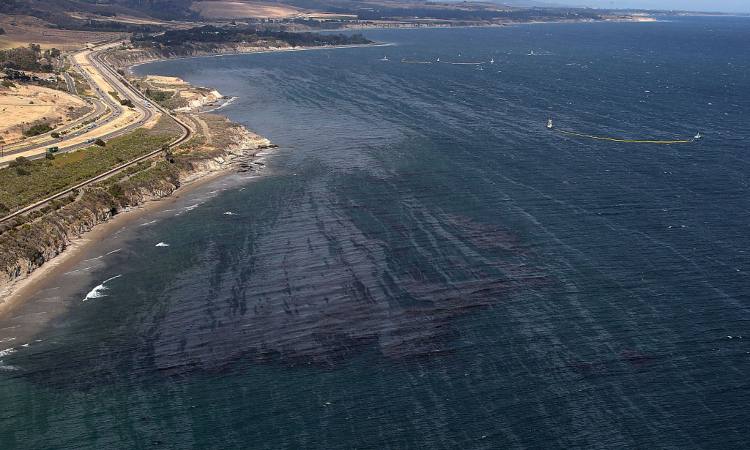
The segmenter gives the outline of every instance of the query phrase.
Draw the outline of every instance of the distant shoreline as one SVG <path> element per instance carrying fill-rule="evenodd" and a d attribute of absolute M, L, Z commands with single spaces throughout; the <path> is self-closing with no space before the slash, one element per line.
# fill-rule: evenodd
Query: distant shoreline
<path fill-rule="evenodd" d="M 317 46 L 309 47 L 305 46 L 262 49 L 256 50 L 219 52 L 192 55 L 168 57 L 162 57 L 133 63 L 125 65 L 124 68 L 129 74 L 134 74 L 133 69 L 148 64 L 170 61 L 184 60 L 196 58 L 213 58 L 227 56 L 246 55 L 293 52 L 355 48 L 382 47 L 386 47 L 396 45 L 392 43 L 372 43 L 370 44 L 338 45 L 339 46 Z"/>

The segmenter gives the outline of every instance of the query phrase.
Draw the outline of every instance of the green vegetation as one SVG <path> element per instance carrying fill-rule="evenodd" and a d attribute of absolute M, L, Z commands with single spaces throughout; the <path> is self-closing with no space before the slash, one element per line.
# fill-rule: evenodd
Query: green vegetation
<path fill-rule="evenodd" d="M 274 31 L 250 27 L 240 28 L 221 28 L 210 25 L 180 30 L 169 30 L 158 35 L 140 34 L 133 35 L 131 41 L 135 46 L 148 48 L 177 50 L 181 49 L 202 48 L 225 44 L 230 44 L 284 46 L 282 45 L 299 46 L 347 45 L 356 44 L 367 44 L 372 42 L 360 34 L 349 35 L 337 34 L 301 33 L 296 32 Z"/>
<path fill-rule="evenodd" d="M 46 133 L 54 129 L 50 124 L 45 122 L 41 122 L 33 125 L 27 129 L 23 131 L 24 136 L 29 137 L 35 136 Z"/>
<path fill-rule="evenodd" d="M 583 9 L 569 8 L 487 8 L 480 4 L 461 8 L 447 8 L 443 5 L 427 3 L 423 6 L 419 5 L 410 6 L 406 4 L 402 6 L 361 9 L 353 12 L 357 14 L 358 20 L 382 20 L 405 19 L 437 19 L 441 20 L 474 22 L 499 20 L 513 22 L 549 21 L 560 20 L 576 20 L 587 19 L 600 20 L 601 16 L 596 12 Z"/>
<path fill-rule="evenodd" d="M 163 106 L 166 106 L 167 102 L 174 96 L 174 92 L 171 91 L 159 90 L 147 88 L 145 92 L 145 95 L 155 102 Z"/>
<path fill-rule="evenodd" d="M 11 81 L 6 79 L 3 79 L 1 83 L 3 87 L 9 88 L 13 88 L 17 86 Z"/>
<path fill-rule="evenodd" d="M 53 72 L 51 60 L 60 56 L 60 50 L 55 48 L 42 51 L 38 44 L 29 44 L 29 47 L 19 47 L 0 51 L 0 68 L 6 69 L 42 72 Z"/>
<path fill-rule="evenodd" d="M 8 210 L 12 211 L 97 175 L 122 163 L 159 148 L 164 144 L 174 139 L 174 134 L 140 129 L 127 135 L 110 140 L 106 148 L 95 146 L 69 153 L 57 155 L 54 160 L 43 159 L 31 161 L 20 158 L 13 162 L 8 168 L 0 169 L 0 203 Z"/>

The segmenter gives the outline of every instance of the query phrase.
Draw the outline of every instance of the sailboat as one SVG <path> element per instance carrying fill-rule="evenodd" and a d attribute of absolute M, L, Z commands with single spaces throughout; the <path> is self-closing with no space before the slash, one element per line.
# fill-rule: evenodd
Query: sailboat
<path fill-rule="evenodd" d="M 384 56 L 384 57 L 379 60 L 381 61 L 389 61 L 388 57 L 386 56 Z"/>
<path fill-rule="evenodd" d="M 491 58 L 490 62 L 488 63 L 493 64 L 495 63 L 495 62 L 494 58 Z"/>
<path fill-rule="evenodd" d="M 694 137 L 693 139 L 695 140 L 699 140 L 703 138 L 702 134 L 699 131 Z"/>
<path fill-rule="evenodd" d="M 436 62 L 440 63 L 438 62 L 440 62 L 440 58 L 438 57 L 436 60 Z"/>
<path fill-rule="evenodd" d="M 547 123 L 546 127 L 548 130 L 552 130 L 554 127 L 552 119 L 550 118 Z"/>

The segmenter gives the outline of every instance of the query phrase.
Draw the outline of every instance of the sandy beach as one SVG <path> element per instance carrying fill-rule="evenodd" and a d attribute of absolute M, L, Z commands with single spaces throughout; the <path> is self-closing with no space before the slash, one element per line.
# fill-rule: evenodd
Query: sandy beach
<path fill-rule="evenodd" d="M 233 165 L 229 164 L 224 168 L 216 171 L 197 173 L 184 182 L 174 194 L 157 200 L 149 201 L 141 205 L 121 211 L 110 220 L 95 226 L 92 230 L 72 240 L 67 248 L 59 255 L 35 270 L 29 275 L 19 279 L 0 290 L 0 298 L 4 298 L 0 305 L 0 318 L 11 314 L 24 304 L 25 300 L 47 287 L 46 283 L 48 279 L 68 272 L 85 258 L 84 252 L 91 246 L 104 241 L 118 231 L 135 223 L 144 217 L 169 207 L 194 191 L 234 171 Z"/>

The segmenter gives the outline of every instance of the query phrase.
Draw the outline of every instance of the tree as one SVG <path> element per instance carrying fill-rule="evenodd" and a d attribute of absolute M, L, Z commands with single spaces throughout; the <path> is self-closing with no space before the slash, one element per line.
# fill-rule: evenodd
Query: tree
<path fill-rule="evenodd" d="M 94 141 L 94 144 L 98 146 L 105 147 L 106 145 L 106 144 L 103 140 L 99 138 Z"/>

